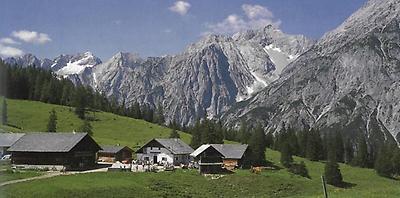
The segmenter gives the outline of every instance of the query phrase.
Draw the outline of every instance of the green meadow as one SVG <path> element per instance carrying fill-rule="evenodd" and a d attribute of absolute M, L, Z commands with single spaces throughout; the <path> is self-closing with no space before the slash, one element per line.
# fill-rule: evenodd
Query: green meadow
<path fill-rule="evenodd" d="M 268 149 L 266 153 L 267 159 L 279 168 L 275 170 L 265 170 L 259 174 L 252 173 L 248 170 L 238 170 L 233 174 L 225 175 L 220 178 L 214 178 L 202 176 L 195 170 L 178 170 L 174 172 L 146 173 L 132 173 L 124 172 L 90 173 L 56 177 L 19 183 L 0 187 L 0 197 L 126 197 L 319 197 L 323 197 L 321 178 L 324 168 L 324 162 L 313 162 L 303 158 L 295 157 L 296 162 L 304 161 L 311 177 L 306 178 L 290 173 L 279 164 L 280 152 Z M 120 144 L 135 147 L 144 143 L 154 137 L 168 137 L 170 129 L 142 121 L 102 112 L 92 112 L 96 120 L 91 122 L 94 130 L 94 138 L 102 144 Z M 68 132 L 78 127 L 82 123 L 74 114 L 72 108 L 46 104 L 38 102 L 15 100 L 8 100 L 9 116 L 9 122 L 11 126 L 1 126 L 4 130 L 23 131 L 43 131 L 46 126 L 49 111 L 54 108 L 57 112 L 58 118 L 58 130 Z M 339 164 L 344 180 L 347 184 L 347 188 L 339 188 L 328 185 L 329 197 L 360 197 L 364 198 L 375 197 L 379 198 L 386 197 L 400 197 L 400 181 L 381 177 L 376 174 L 374 170 L 348 166 L 344 164 Z M 190 135 L 181 132 L 181 136 L 185 142 L 190 142 Z M 13 175 L 14 173 L 7 172 L 9 180 L 17 179 L 19 175 Z"/>

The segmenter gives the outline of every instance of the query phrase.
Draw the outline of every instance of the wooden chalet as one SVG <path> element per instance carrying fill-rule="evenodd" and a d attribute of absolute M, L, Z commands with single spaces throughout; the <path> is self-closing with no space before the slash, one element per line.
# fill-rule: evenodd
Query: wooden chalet
<path fill-rule="evenodd" d="M 6 133 L 1 132 L 0 135 L 0 157 L 4 156 L 5 155 L 10 153 L 7 150 L 18 140 L 25 134 L 23 133 Z"/>
<path fill-rule="evenodd" d="M 11 146 L 8 150 L 11 154 L 11 160 L 12 164 L 22 167 L 36 167 L 40 168 L 45 167 L 62 167 L 66 170 L 83 170 L 93 168 L 96 163 L 96 153 L 102 148 L 86 133 L 28 133 L 23 136 Z"/>
<path fill-rule="evenodd" d="M 153 139 L 136 151 L 137 156 L 137 160 L 150 163 L 181 165 L 180 164 L 188 165 L 191 160 L 190 154 L 194 151 L 192 148 L 181 140 L 176 138 L 171 138 L 167 139 Z"/>
<path fill-rule="evenodd" d="M 248 145 L 232 144 L 207 144 L 201 146 L 192 153 L 191 155 L 195 160 L 198 164 L 200 173 L 221 173 L 234 170 L 236 168 L 241 167 L 243 162 L 247 155 L 247 151 Z"/>
<path fill-rule="evenodd" d="M 132 156 L 133 150 L 130 148 L 126 146 L 101 146 L 102 148 L 103 149 L 99 151 L 97 155 L 98 157 L 98 161 L 101 162 L 106 162 L 113 163 L 118 161 L 124 163 L 130 163 L 132 160 Z"/>

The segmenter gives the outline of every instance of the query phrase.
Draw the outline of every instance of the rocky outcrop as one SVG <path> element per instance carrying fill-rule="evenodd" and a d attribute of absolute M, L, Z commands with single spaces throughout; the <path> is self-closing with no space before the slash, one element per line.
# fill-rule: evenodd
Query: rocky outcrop
<path fill-rule="evenodd" d="M 307 127 L 316 127 L 324 131 L 341 130 L 348 136 L 354 137 L 358 134 L 365 134 L 373 144 L 386 140 L 393 141 L 396 137 L 399 142 L 400 104 L 400 16 L 400 0 L 371 0 L 336 29 L 328 33 L 307 52 L 302 55 L 284 69 L 280 78 L 265 89 L 246 101 L 239 103 L 223 116 L 226 124 L 232 126 L 237 126 L 240 119 L 247 119 L 250 123 L 261 122 L 265 124 L 266 130 L 278 132 L 283 123 L 299 129 Z"/>

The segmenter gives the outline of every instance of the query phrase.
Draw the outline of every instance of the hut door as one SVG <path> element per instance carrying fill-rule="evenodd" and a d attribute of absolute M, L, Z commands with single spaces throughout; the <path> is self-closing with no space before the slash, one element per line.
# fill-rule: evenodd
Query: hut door
<path fill-rule="evenodd" d="M 157 155 L 153 156 L 153 163 L 157 163 L 157 156 L 155 156 Z"/>

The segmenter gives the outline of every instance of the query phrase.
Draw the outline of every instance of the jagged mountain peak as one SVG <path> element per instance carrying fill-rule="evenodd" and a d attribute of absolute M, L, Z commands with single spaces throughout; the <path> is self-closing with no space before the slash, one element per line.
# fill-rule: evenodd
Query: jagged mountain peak
<path fill-rule="evenodd" d="M 311 127 L 318 128 L 327 133 L 337 130 L 343 131 L 346 137 L 354 138 L 363 135 L 368 138 L 369 143 L 376 145 L 386 141 L 392 141 L 396 138 L 400 143 L 400 132 L 398 128 L 400 115 L 400 88 L 399 68 L 400 58 L 400 31 L 399 0 L 372 0 L 346 20 L 343 24 L 331 32 L 326 34 L 320 41 L 309 50 L 302 54 L 283 71 L 281 78 L 248 100 L 233 108 L 223 116 L 226 123 L 232 126 L 237 126 L 241 119 L 248 120 L 252 123 L 263 122 L 267 131 L 279 132 L 282 125 L 290 126 L 299 130 L 306 129 Z"/>
<path fill-rule="evenodd" d="M 386 26 L 394 21 L 398 21 L 400 14 L 400 0 L 369 0 L 364 6 L 354 13 L 346 20 L 339 26 L 334 30 L 327 33 L 322 37 L 318 43 L 319 47 L 325 48 L 324 52 L 333 52 L 341 47 L 347 43 L 361 38 L 375 30 L 376 31 L 382 31 Z M 335 44 L 332 44 L 332 40 L 336 42 Z"/>
<path fill-rule="evenodd" d="M 102 63 L 102 61 L 91 52 L 87 51 L 88 52 L 78 53 L 74 55 L 61 55 L 54 59 L 54 62 L 51 67 L 52 70 L 59 75 L 64 76 L 79 74 L 80 74 L 87 68 L 93 67 Z"/>
<path fill-rule="evenodd" d="M 3 60 L 7 63 L 11 65 L 18 65 L 24 67 L 32 66 L 41 67 L 42 65 L 42 64 L 41 60 L 36 57 L 35 55 L 28 53 L 18 57 L 9 57 Z"/>
<path fill-rule="evenodd" d="M 141 64 L 144 61 L 143 58 L 141 58 L 139 54 L 135 53 L 121 52 L 119 52 L 116 54 L 104 64 L 108 65 L 110 67 L 134 67 Z"/>

